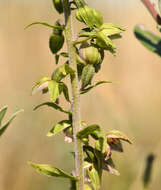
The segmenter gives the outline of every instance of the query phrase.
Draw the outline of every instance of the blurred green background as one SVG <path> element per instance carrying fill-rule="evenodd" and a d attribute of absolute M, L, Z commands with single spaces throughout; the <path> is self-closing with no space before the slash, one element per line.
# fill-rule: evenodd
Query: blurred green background
<path fill-rule="evenodd" d="M 36 26 L 24 31 L 25 26 L 35 21 L 44 21 L 53 24 L 59 16 L 54 9 L 51 0 L 0 0 L 0 87 L 1 91 L 0 102 L 0 107 L 7 104 L 9 107 L 8 116 L 17 108 L 22 108 L 26 111 L 19 115 L 1 138 L 0 143 L 0 190 L 58 190 L 69 190 L 69 181 L 55 178 L 49 178 L 38 174 L 31 168 L 27 165 L 27 161 L 52 164 L 65 170 L 70 171 L 74 169 L 73 159 L 69 152 L 73 150 L 73 145 L 64 143 L 63 135 L 59 135 L 51 138 L 45 136 L 54 123 L 64 118 L 64 115 L 49 108 L 40 109 L 34 113 L 33 107 L 38 104 L 48 100 L 48 95 L 37 94 L 33 96 L 30 95 L 31 88 L 36 80 L 43 76 L 49 76 L 55 67 L 54 57 L 50 52 L 48 46 L 48 38 L 52 31 L 50 29 L 40 26 Z M 142 188 L 142 174 L 145 167 L 145 159 L 149 153 L 153 153 L 156 157 L 154 164 L 152 178 L 149 190 L 161 190 L 161 127 L 161 59 L 143 47 L 135 38 L 133 34 L 133 29 L 135 24 L 142 23 L 146 24 L 151 30 L 158 34 L 155 23 L 145 8 L 139 0 L 116 0 L 118 1 L 108 0 L 92 1 L 88 0 L 89 4 L 93 7 L 103 12 L 105 21 L 120 24 L 126 28 L 122 39 L 116 40 L 117 52 L 117 57 L 107 54 L 103 64 L 102 71 L 95 77 L 95 81 L 100 80 L 106 80 L 119 81 L 119 84 L 108 84 L 98 87 L 81 98 L 82 106 L 82 118 L 89 123 L 99 123 L 105 130 L 116 129 L 121 130 L 133 140 L 133 145 L 124 145 L 124 153 L 113 153 L 113 157 L 117 168 L 121 174 L 119 177 L 104 173 L 102 190 L 108 189 L 113 190 L 134 190 Z M 75 33 L 80 29 L 74 20 Z"/>

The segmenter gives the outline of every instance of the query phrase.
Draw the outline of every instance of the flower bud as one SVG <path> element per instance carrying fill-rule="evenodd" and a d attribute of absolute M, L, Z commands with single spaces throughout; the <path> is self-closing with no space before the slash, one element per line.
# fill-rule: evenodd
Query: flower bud
<path fill-rule="evenodd" d="M 63 13 L 63 6 L 61 0 L 53 0 L 53 3 L 55 8 L 60 14 Z"/>
<path fill-rule="evenodd" d="M 64 43 L 64 36 L 62 35 L 52 34 L 49 39 L 49 46 L 52 53 L 55 54 L 61 49 Z"/>
<path fill-rule="evenodd" d="M 82 59 L 88 64 L 92 64 L 93 65 L 98 64 L 102 62 L 100 50 L 98 48 L 93 45 L 89 45 L 86 43 L 82 45 L 79 52 L 81 53 L 79 54 Z"/>

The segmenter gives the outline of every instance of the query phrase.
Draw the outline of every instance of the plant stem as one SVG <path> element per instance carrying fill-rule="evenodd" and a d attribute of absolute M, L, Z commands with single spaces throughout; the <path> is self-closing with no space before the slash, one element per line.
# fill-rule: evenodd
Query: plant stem
<path fill-rule="evenodd" d="M 142 2 L 146 7 L 150 13 L 157 23 L 157 24 L 161 25 L 161 18 L 159 14 L 154 7 L 152 3 L 148 0 L 141 0 Z"/>
<path fill-rule="evenodd" d="M 76 175 L 79 179 L 79 180 L 76 185 L 76 190 L 83 190 L 84 188 L 84 180 L 83 161 L 83 152 L 82 143 L 76 136 L 76 134 L 81 130 L 81 126 L 80 107 L 80 94 L 77 68 L 76 55 L 75 48 L 73 45 L 73 36 L 72 29 L 71 16 L 71 12 L 69 2 L 69 0 L 63 0 L 63 4 L 65 21 L 65 35 L 67 46 L 69 57 L 69 61 L 70 65 L 73 69 L 75 72 L 76 73 L 72 76 L 71 76 L 72 96 L 72 114 L 73 124 L 72 122 L 73 128 L 74 147 L 75 157 L 75 161 Z"/>

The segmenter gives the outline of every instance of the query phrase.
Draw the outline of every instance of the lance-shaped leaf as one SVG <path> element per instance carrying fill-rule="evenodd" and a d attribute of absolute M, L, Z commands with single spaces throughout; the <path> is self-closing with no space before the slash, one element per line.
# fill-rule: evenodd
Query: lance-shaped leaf
<path fill-rule="evenodd" d="M 8 106 L 4 106 L 4 107 L 0 109 L 0 125 L 1 127 L 1 123 L 4 117 L 7 110 Z"/>
<path fill-rule="evenodd" d="M 105 23 L 101 25 L 100 30 L 100 31 L 104 31 L 104 33 L 106 36 L 110 36 L 122 33 L 122 32 L 126 30 L 122 27 L 118 25 L 111 23 Z"/>
<path fill-rule="evenodd" d="M 60 86 L 62 89 L 62 91 L 66 100 L 69 102 L 70 102 L 69 94 L 67 85 L 65 83 L 61 82 L 60 85 Z"/>
<path fill-rule="evenodd" d="M 136 37 L 142 44 L 143 45 L 148 49 L 153 52 L 160 56 L 161 56 L 161 37 L 158 36 L 154 34 L 148 30 L 146 28 L 144 25 L 137 25 L 136 27 L 135 25 L 134 32 L 134 33 Z"/>
<path fill-rule="evenodd" d="M 54 80 L 58 82 L 59 82 L 65 77 L 69 74 L 73 75 L 75 72 L 68 64 L 65 64 L 61 66 L 56 69 L 53 73 L 51 78 L 53 79 L 51 80 Z"/>
<path fill-rule="evenodd" d="M 95 69 L 93 65 L 88 64 L 83 68 L 82 75 L 82 89 L 89 85 L 90 84 L 91 84 L 92 79 L 95 73 Z"/>
<path fill-rule="evenodd" d="M 92 184 L 94 188 L 94 190 L 98 190 L 99 189 L 101 184 L 101 180 L 99 174 L 99 173 L 93 165 L 91 166 L 87 169 L 89 177 L 90 177 Z"/>
<path fill-rule="evenodd" d="M 100 126 L 99 126 L 95 124 L 93 125 L 87 126 L 87 127 L 81 130 L 77 133 L 77 138 L 81 139 L 89 137 L 87 136 L 90 135 L 95 131 L 100 131 Z"/>
<path fill-rule="evenodd" d="M 12 114 L 10 118 L 9 118 L 5 124 L 4 123 L 0 129 L 0 136 L 4 133 L 12 121 L 17 115 L 18 114 L 24 110 L 21 110 L 23 109 L 19 110 Z"/>
<path fill-rule="evenodd" d="M 82 90 L 81 89 L 81 94 L 84 94 L 91 90 L 97 86 L 102 85 L 100 84 L 110 83 L 114 83 L 111 81 L 100 81 L 95 84 L 90 86 L 89 87 Z"/>
<path fill-rule="evenodd" d="M 46 88 L 48 88 L 48 82 L 51 81 L 51 78 L 49 77 L 44 76 L 46 77 L 41 77 L 36 83 L 33 87 L 32 90 L 31 94 L 33 95 L 34 94 L 38 91 L 42 90 Z"/>
<path fill-rule="evenodd" d="M 71 122 L 68 120 L 63 120 L 54 125 L 54 127 L 50 130 L 51 131 L 47 133 L 47 136 L 52 136 L 57 134 L 61 132 L 65 129 L 71 126 Z"/>
<path fill-rule="evenodd" d="M 66 172 L 53 166 L 45 164 L 37 164 L 30 162 L 28 162 L 29 165 L 34 168 L 37 172 L 47 176 L 50 177 L 55 177 L 66 178 L 77 181 L 78 179 L 70 174 L 69 174 Z"/>
<path fill-rule="evenodd" d="M 63 30 L 63 26 L 54 26 L 49 24 L 45 22 L 34 22 L 30 24 L 25 27 L 25 29 L 26 29 L 34 25 L 42 25 L 50 28 L 54 28 L 58 29 Z"/>
<path fill-rule="evenodd" d="M 43 103 L 35 107 L 34 110 L 36 110 L 41 107 L 44 106 L 46 106 L 51 107 L 64 113 L 71 114 L 71 112 L 63 109 L 63 108 L 53 102 L 46 102 L 44 103 Z"/>
<path fill-rule="evenodd" d="M 51 101 L 56 102 L 57 99 L 61 93 L 61 89 L 60 88 L 59 83 L 53 80 L 52 80 L 48 82 L 48 85 L 49 93 Z"/>
<path fill-rule="evenodd" d="M 107 145 L 107 140 L 105 136 L 106 135 L 102 135 L 97 141 L 96 139 L 95 145 L 95 149 L 104 154 L 105 153 L 107 152 L 108 144 Z"/>
<path fill-rule="evenodd" d="M 97 38 L 96 42 L 99 47 L 103 49 L 108 50 L 112 53 L 114 54 L 115 52 L 115 46 L 111 39 L 107 36 L 106 37 L 106 32 L 104 31 L 99 31 L 97 34 Z"/>

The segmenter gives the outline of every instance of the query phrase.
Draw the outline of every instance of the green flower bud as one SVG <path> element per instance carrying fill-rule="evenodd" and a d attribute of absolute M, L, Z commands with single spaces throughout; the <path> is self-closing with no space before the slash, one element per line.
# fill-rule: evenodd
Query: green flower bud
<path fill-rule="evenodd" d="M 79 52 L 80 57 L 88 64 L 92 64 L 93 65 L 98 64 L 102 62 L 101 54 L 99 49 L 93 45 L 89 45 L 86 43 L 82 45 Z"/>
<path fill-rule="evenodd" d="M 53 0 L 53 3 L 55 8 L 60 14 L 63 13 L 63 8 L 61 0 Z"/>
<path fill-rule="evenodd" d="M 49 42 L 49 46 L 52 53 L 55 54 L 61 49 L 64 43 L 64 37 L 65 36 L 61 35 L 52 34 L 50 37 Z"/>

